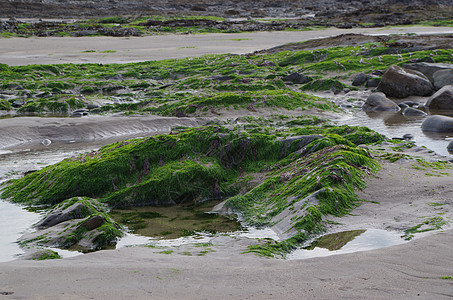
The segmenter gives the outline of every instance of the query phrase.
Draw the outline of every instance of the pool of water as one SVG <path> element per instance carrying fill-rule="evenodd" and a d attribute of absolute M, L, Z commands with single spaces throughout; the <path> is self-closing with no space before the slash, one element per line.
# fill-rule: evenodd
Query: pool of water
<path fill-rule="evenodd" d="M 413 140 L 417 146 L 424 146 L 440 155 L 445 156 L 451 159 L 453 155 L 448 153 L 447 146 L 453 139 L 453 135 L 422 132 L 421 125 L 425 119 L 423 118 L 406 118 L 399 113 L 387 112 L 379 112 L 381 113 L 371 112 L 367 113 L 359 109 L 351 109 L 346 111 L 346 115 L 338 121 L 340 125 L 365 126 L 373 130 L 390 138 L 401 138 L 406 134 L 410 134 L 413 136 Z"/>
<path fill-rule="evenodd" d="M 377 229 L 368 229 L 366 230 L 361 230 L 349 231 L 326 235 L 313 242 L 310 246 L 303 248 L 297 249 L 287 256 L 288 260 L 304 259 L 349 253 L 372 250 L 397 245 L 408 242 L 401 238 L 401 233 Z"/>

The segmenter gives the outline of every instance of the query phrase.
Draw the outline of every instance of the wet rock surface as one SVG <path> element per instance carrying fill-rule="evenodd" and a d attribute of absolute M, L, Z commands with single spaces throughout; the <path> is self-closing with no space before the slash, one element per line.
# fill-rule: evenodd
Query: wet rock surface
<path fill-rule="evenodd" d="M 115 243 L 118 237 L 123 236 L 119 226 L 105 213 L 106 209 L 105 206 L 96 200 L 85 197 L 75 197 L 64 201 L 51 210 L 44 218 L 35 225 L 36 231 L 24 235 L 19 239 L 19 243 L 26 252 L 24 259 L 40 259 L 59 258 L 57 257 L 52 257 L 52 251 L 45 248 L 49 247 L 66 248 L 88 251 L 104 248 Z"/>
<path fill-rule="evenodd" d="M 432 84 L 426 76 L 419 72 L 409 69 L 405 69 L 395 65 L 389 68 L 384 74 L 381 81 L 378 86 L 377 89 L 382 92 L 388 97 L 405 98 L 409 96 L 428 96 L 432 94 L 433 88 Z"/>

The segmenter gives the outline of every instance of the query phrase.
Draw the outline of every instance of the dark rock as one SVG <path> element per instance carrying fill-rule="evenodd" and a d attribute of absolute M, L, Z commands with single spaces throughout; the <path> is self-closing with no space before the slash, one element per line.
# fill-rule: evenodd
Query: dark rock
<path fill-rule="evenodd" d="M 382 93 L 377 92 L 379 93 L 374 93 L 369 96 L 362 107 L 363 111 L 399 111 L 400 109 L 396 103 L 389 99 Z"/>
<path fill-rule="evenodd" d="M 410 106 L 404 103 L 399 103 L 398 105 L 401 109 L 405 109 L 409 107 Z"/>
<path fill-rule="evenodd" d="M 232 78 L 231 76 L 227 75 L 215 75 L 210 77 L 209 78 L 209 79 L 214 80 L 224 81 L 231 80 Z"/>
<path fill-rule="evenodd" d="M 376 88 L 379 84 L 381 80 L 379 77 L 376 77 L 372 76 L 370 77 L 369 77 L 365 85 L 368 88 Z"/>
<path fill-rule="evenodd" d="M 88 103 L 87 105 L 86 103 L 86 108 L 89 110 L 98 108 L 101 106 L 97 104 Z"/>
<path fill-rule="evenodd" d="M 451 69 L 441 70 L 437 71 L 433 74 L 434 86 L 436 90 L 440 89 L 445 86 L 449 85 L 453 85 L 453 68 Z"/>
<path fill-rule="evenodd" d="M 206 11 L 206 6 L 204 5 L 193 5 L 191 8 L 192 11 Z"/>
<path fill-rule="evenodd" d="M 362 73 L 359 73 L 354 79 L 352 83 L 353 86 L 360 86 L 366 83 L 368 78 L 366 74 Z"/>
<path fill-rule="evenodd" d="M 453 141 L 451 141 L 447 146 L 447 151 L 451 154 L 453 154 Z"/>
<path fill-rule="evenodd" d="M 405 134 L 404 136 L 403 134 L 403 139 L 408 140 L 412 140 L 413 139 L 413 135 L 411 134 Z"/>
<path fill-rule="evenodd" d="M 442 88 L 429 98 L 425 105 L 427 107 L 431 110 L 453 110 L 453 85 L 447 85 Z"/>
<path fill-rule="evenodd" d="M 408 107 L 403 110 L 402 115 L 406 117 L 424 117 L 428 115 L 424 112 L 418 109 L 410 107 Z"/>
<path fill-rule="evenodd" d="M 417 108 L 420 104 L 416 102 L 412 101 L 404 101 L 399 104 L 405 104 L 410 107 L 414 107 Z"/>
<path fill-rule="evenodd" d="M 424 74 L 430 81 L 434 83 L 433 74 L 439 70 L 452 69 L 452 65 L 450 64 L 433 63 L 419 62 L 420 63 L 415 63 L 403 64 L 402 67 L 418 71 Z"/>
<path fill-rule="evenodd" d="M 429 117 L 422 123 L 422 130 L 426 132 L 452 133 L 453 133 L 453 117 L 444 116 L 438 115 L 434 115 Z"/>
<path fill-rule="evenodd" d="M 101 216 L 99 214 L 88 219 L 81 224 L 80 225 L 79 227 L 84 227 L 90 231 L 95 229 L 101 226 L 105 223 L 105 219 Z"/>
<path fill-rule="evenodd" d="M 310 79 L 306 76 L 302 74 L 295 72 L 291 74 L 282 78 L 283 81 L 288 81 L 292 82 L 296 84 L 303 84 L 308 82 L 309 80 Z"/>
<path fill-rule="evenodd" d="M 398 66 L 393 65 L 385 72 L 377 88 L 381 92 L 385 93 L 386 96 L 391 97 L 403 98 L 414 95 L 415 96 L 428 96 L 432 94 L 433 90 L 433 85 L 426 76 L 419 72 L 409 69 L 405 69 Z"/>
<path fill-rule="evenodd" d="M 46 228 L 51 227 L 62 222 L 74 219 L 81 219 L 85 217 L 93 212 L 90 207 L 82 202 L 78 202 L 65 209 L 59 208 L 50 212 L 45 218 L 36 224 L 36 227 L 41 228 Z"/>
<path fill-rule="evenodd" d="M 24 100 L 16 100 L 12 102 L 12 106 L 15 108 L 17 108 L 22 106 L 26 103 L 25 102 Z"/>

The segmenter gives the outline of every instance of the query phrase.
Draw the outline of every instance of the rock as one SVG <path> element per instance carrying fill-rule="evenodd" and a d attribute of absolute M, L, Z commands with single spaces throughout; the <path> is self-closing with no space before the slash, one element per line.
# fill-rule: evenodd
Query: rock
<path fill-rule="evenodd" d="M 426 132 L 450 133 L 453 133 L 453 117 L 444 116 L 438 115 L 434 115 L 429 117 L 422 123 L 422 130 Z"/>
<path fill-rule="evenodd" d="M 379 84 L 381 80 L 379 77 L 371 76 L 369 76 L 367 81 L 365 85 L 368 88 L 376 88 Z"/>
<path fill-rule="evenodd" d="M 424 117 L 428 115 L 424 112 L 418 109 L 410 107 L 408 107 L 403 110 L 402 115 L 406 117 Z"/>
<path fill-rule="evenodd" d="M 431 110 L 453 110 L 453 85 L 447 85 L 442 88 L 429 98 L 425 105 L 427 107 Z"/>
<path fill-rule="evenodd" d="M 18 108 L 24 105 L 25 103 L 25 101 L 23 100 L 16 100 L 12 102 L 12 105 L 14 108 Z"/>
<path fill-rule="evenodd" d="M 71 113 L 70 117 L 82 117 L 83 115 L 83 113 L 77 112 L 73 112 L 75 113 Z"/>
<path fill-rule="evenodd" d="M 433 85 L 426 76 L 419 72 L 410 69 L 406 69 L 393 65 L 385 72 L 377 88 L 377 90 L 384 93 L 388 97 L 404 98 L 410 96 L 430 96 L 433 91 Z"/>
<path fill-rule="evenodd" d="M 413 135 L 411 134 L 404 134 L 403 137 L 404 140 L 412 140 L 413 139 Z"/>
<path fill-rule="evenodd" d="M 436 72 L 440 70 L 451 69 L 453 68 L 452 64 L 432 63 L 421 62 L 419 63 L 415 63 L 403 64 L 402 67 L 409 69 L 415 70 L 422 73 L 423 74 L 432 82 L 434 82 L 433 75 Z"/>
<path fill-rule="evenodd" d="M 105 219 L 101 216 L 99 214 L 88 219 L 81 224 L 80 225 L 79 227 L 84 227 L 90 231 L 95 229 L 99 227 L 105 223 Z"/>
<path fill-rule="evenodd" d="M 51 227 L 63 222 L 74 219 L 81 219 L 89 215 L 94 212 L 91 208 L 86 202 L 80 201 L 64 209 L 60 206 L 50 212 L 46 217 L 36 224 L 36 227 L 41 228 L 46 228 Z M 83 198 L 78 198 L 79 201 Z"/>
<path fill-rule="evenodd" d="M 51 140 L 47 139 L 45 139 L 41 141 L 41 144 L 45 146 L 49 146 L 51 144 Z"/>
<path fill-rule="evenodd" d="M 447 146 L 447 151 L 451 154 L 453 154 L 453 141 L 451 141 Z"/>
<path fill-rule="evenodd" d="M 404 103 L 399 103 L 398 105 L 401 109 L 405 109 L 409 107 L 410 106 Z"/>
<path fill-rule="evenodd" d="M 366 83 L 368 78 L 364 73 L 359 73 L 354 79 L 352 83 L 353 86 L 360 86 Z"/>
<path fill-rule="evenodd" d="M 86 108 L 89 110 L 98 108 L 101 106 L 97 104 L 88 103 L 87 105 L 86 103 Z"/>
<path fill-rule="evenodd" d="M 377 92 L 379 93 L 374 93 L 369 96 L 366 101 L 362 107 L 363 111 L 399 111 L 400 109 L 396 103 L 389 99 L 382 93 Z"/>
<path fill-rule="evenodd" d="M 449 85 L 453 85 L 453 68 L 451 69 L 441 70 L 437 71 L 433 74 L 434 86 L 436 90 L 440 89 L 445 86 Z"/>
<path fill-rule="evenodd" d="M 302 74 L 295 72 L 291 74 L 282 78 L 283 81 L 288 81 L 292 82 L 296 84 L 303 84 L 308 82 L 309 80 L 310 79 L 306 76 Z"/>

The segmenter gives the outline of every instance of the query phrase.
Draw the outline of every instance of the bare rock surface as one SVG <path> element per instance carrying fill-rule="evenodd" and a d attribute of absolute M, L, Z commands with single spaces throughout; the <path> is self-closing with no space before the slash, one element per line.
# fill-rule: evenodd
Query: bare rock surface
<path fill-rule="evenodd" d="M 426 76 L 419 72 L 409 69 L 405 69 L 395 65 L 387 69 L 382 78 L 377 88 L 381 92 L 383 92 L 387 97 L 405 98 L 409 96 L 430 96 L 433 91 L 433 85 Z"/>

